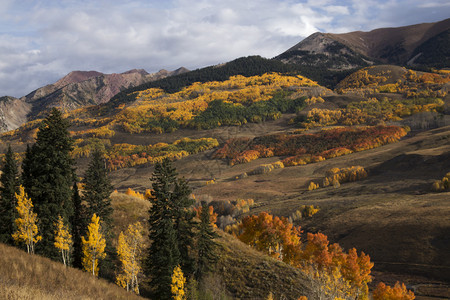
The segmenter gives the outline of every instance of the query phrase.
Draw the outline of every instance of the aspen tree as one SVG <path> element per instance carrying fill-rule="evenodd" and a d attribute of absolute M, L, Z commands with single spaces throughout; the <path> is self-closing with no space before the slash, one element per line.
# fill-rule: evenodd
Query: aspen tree
<path fill-rule="evenodd" d="M 87 238 L 82 237 L 83 251 L 83 257 L 82 261 L 84 270 L 88 272 L 92 272 L 93 276 L 98 276 L 98 259 L 103 259 L 106 255 L 104 251 L 106 245 L 106 241 L 101 233 L 100 218 L 93 214 L 91 222 L 88 226 Z"/>
<path fill-rule="evenodd" d="M 140 262 L 141 258 L 141 254 L 143 247 L 143 236 L 142 234 L 143 228 L 140 222 L 136 222 L 135 224 L 130 224 L 126 233 L 120 232 L 117 249 L 117 253 L 122 265 L 122 273 L 117 276 L 116 280 L 119 286 L 127 289 L 127 291 L 131 290 L 138 294 L 139 294 L 138 275 L 141 270 Z"/>
<path fill-rule="evenodd" d="M 19 186 L 19 194 L 16 193 L 17 205 L 18 218 L 15 221 L 17 227 L 17 231 L 12 235 L 13 239 L 17 242 L 23 242 L 26 244 L 28 253 L 34 254 L 34 245 L 43 238 L 38 235 L 38 228 L 36 224 L 37 220 L 37 214 L 33 212 L 33 205 L 31 200 L 26 194 L 23 186 Z"/>
<path fill-rule="evenodd" d="M 72 249 L 72 236 L 69 232 L 69 230 L 68 225 L 64 223 L 63 219 L 60 215 L 57 222 L 55 225 L 56 229 L 55 230 L 55 240 L 54 244 L 56 248 L 61 250 L 62 259 L 65 266 L 69 264 L 70 253 Z"/>
<path fill-rule="evenodd" d="M 175 300 L 182 300 L 186 299 L 185 287 L 186 280 L 181 269 L 179 265 L 174 268 L 172 278 L 171 290 L 172 294 L 172 298 Z"/>

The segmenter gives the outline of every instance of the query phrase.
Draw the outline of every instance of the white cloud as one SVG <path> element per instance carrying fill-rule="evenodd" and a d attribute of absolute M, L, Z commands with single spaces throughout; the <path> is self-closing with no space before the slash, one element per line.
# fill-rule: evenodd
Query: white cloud
<path fill-rule="evenodd" d="M 433 7 L 424 8 L 423 1 L 391 0 L 387 1 L 333 0 L 310 0 L 306 1 L 290 0 L 221 0 L 127 1 L 112 0 L 90 1 L 25 1 L 3 1 L 0 7 L 0 28 L 8 28 L 7 32 L 0 30 L 0 95 L 22 96 L 36 88 L 54 81 L 73 70 L 96 70 L 107 73 L 124 71 L 134 68 L 143 68 L 150 72 L 156 71 L 162 68 L 173 69 L 183 66 L 191 69 L 228 61 L 238 57 L 257 54 L 266 57 L 272 57 L 284 51 L 315 31 L 338 32 L 373 29 L 379 27 L 396 26 L 443 19 L 449 15 L 449 9 L 445 2 L 433 1 Z"/>

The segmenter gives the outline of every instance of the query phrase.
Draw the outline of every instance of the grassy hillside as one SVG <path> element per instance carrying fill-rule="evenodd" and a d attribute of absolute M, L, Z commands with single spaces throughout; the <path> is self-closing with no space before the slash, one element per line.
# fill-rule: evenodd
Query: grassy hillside
<path fill-rule="evenodd" d="M 143 299 L 127 292 L 123 289 L 102 279 L 98 279 L 87 273 L 76 269 L 69 268 L 65 268 L 64 265 L 36 255 L 29 255 L 25 252 L 15 248 L 0 243 L 0 299 L 66 299 Z"/>

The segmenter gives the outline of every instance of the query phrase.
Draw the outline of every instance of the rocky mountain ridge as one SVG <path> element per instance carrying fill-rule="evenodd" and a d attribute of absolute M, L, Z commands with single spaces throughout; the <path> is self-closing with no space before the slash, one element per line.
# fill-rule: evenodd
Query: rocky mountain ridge
<path fill-rule="evenodd" d="M 64 111 L 70 111 L 82 107 L 90 105 L 95 105 L 108 102 L 112 97 L 121 91 L 141 84 L 170 76 L 184 73 L 190 71 L 184 68 L 180 68 L 173 71 L 161 70 L 155 73 L 149 73 L 142 69 L 135 69 L 120 73 L 106 74 L 95 71 L 73 71 L 68 74 L 56 82 L 40 88 L 21 98 L 16 98 L 7 96 L 0 98 L 0 132 L 3 132 L 15 129 L 28 121 L 42 117 L 47 111 L 53 107 L 57 107 Z"/>
<path fill-rule="evenodd" d="M 366 32 L 358 31 L 340 34 L 326 33 L 317 32 L 308 37 L 275 58 L 287 63 L 305 65 L 313 65 L 326 67 L 332 69 L 348 69 L 382 63 L 401 65 L 416 65 L 432 67 L 438 66 L 442 68 L 442 57 L 450 57 L 450 51 L 448 47 L 442 46 L 448 44 L 448 34 L 450 30 L 450 18 L 439 22 L 419 24 L 393 28 L 381 28 Z"/>

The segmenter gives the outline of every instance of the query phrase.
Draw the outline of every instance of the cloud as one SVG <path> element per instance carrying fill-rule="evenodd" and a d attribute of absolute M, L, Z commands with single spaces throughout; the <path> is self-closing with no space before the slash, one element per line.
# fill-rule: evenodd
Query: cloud
<path fill-rule="evenodd" d="M 41 86 L 51 83 L 73 70 L 95 70 L 106 73 L 121 72 L 134 68 L 143 68 L 152 73 L 162 68 L 173 69 L 183 66 L 192 69 L 225 62 L 238 57 L 257 54 L 266 57 L 272 57 L 284 51 L 315 31 L 344 32 L 356 30 L 370 30 L 378 27 L 397 26 L 444 19 L 450 14 L 445 1 L 432 1 L 433 5 L 423 6 L 424 2 L 415 0 L 362 1 L 312 0 L 305 1 L 289 0 L 201 0 L 145 1 L 141 0 L 79 1 L 68 0 L 58 1 L 8 1 L 0 4 L 0 28 L 8 28 L 7 32 L 0 30 L 0 95 L 22 96 Z"/>

